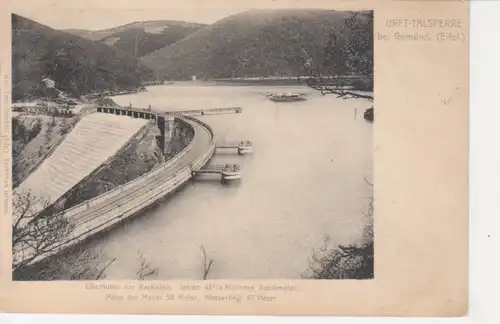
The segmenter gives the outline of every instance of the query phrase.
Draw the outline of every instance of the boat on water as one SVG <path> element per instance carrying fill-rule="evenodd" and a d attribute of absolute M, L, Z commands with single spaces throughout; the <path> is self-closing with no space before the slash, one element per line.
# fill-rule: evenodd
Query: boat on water
<path fill-rule="evenodd" d="M 296 93 L 273 93 L 269 95 L 268 94 L 268 98 L 273 101 L 278 102 L 291 102 L 302 101 L 307 100 L 307 98 L 304 94 Z"/>

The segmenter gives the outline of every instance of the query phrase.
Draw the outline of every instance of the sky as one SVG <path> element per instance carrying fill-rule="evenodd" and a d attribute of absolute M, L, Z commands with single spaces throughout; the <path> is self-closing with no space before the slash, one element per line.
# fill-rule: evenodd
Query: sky
<path fill-rule="evenodd" d="M 254 0 L 250 1 L 240 0 L 10 0 L 10 11 L 55 29 L 76 29 L 99 30 L 118 26 L 136 21 L 155 20 L 177 20 L 210 24 L 228 16 L 253 8 L 289 8 L 294 7 L 340 9 L 338 4 L 344 0 L 336 0 L 337 8 L 332 8 L 332 3 L 324 0 Z M 345 0 L 347 4 L 353 0 Z"/>
<path fill-rule="evenodd" d="M 137 21 L 156 20 L 176 20 L 210 24 L 227 16 L 243 11 L 237 8 L 226 8 L 226 10 L 218 10 L 202 9 L 204 10 L 176 9 L 161 10 L 155 9 L 123 9 L 119 10 L 109 9 L 58 9 L 57 15 L 43 11 L 27 8 L 13 12 L 17 14 L 56 29 L 76 29 L 99 30 L 118 26 Z"/>

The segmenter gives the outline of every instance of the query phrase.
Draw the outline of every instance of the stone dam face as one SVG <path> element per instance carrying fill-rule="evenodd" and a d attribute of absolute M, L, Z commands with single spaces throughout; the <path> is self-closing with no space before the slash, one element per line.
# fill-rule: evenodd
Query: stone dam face
<path fill-rule="evenodd" d="M 91 176 L 83 181 L 76 187 L 65 194 L 61 201 L 62 206 L 67 209 L 104 193 L 128 182 L 146 173 L 164 161 L 160 150 L 157 145 L 155 138 L 159 132 L 155 125 L 151 123 L 143 129 L 129 142 L 127 146 L 113 157 L 109 164 L 105 164 L 93 172 Z"/>
<path fill-rule="evenodd" d="M 21 193 L 28 189 L 37 196 L 47 194 L 47 199 L 61 208 L 67 209 L 104 193 L 139 177 L 173 157 L 188 145 L 194 137 L 194 131 L 191 125 L 176 117 L 165 118 L 164 155 L 158 141 L 161 134 L 159 127 L 152 121 L 108 114 L 93 113 L 77 119 L 49 118 L 43 122 L 55 130 L 51 137 L 46 136 L 45 128 L 30 130 L 41 123 L 42 117 L 26 116 L 21 119 L 17 117 L 13 119 L 13 133 L 16 140 L 13 154 L 17 162 L 13 170 L 13 175 L 21 180 L 16 183 L 15 192 Z M 36 153 L 37 161 L 31 156 L 27 158 L 28 150 Z M 54 150 L 48 154 L 49 150 Z"/>
<path fill-rule="evenodd" d="M 49 156 L 14 190 L 14 195 L 29 191 L 35 196 L 44 199 L 52 204 L 60 200 L 66 193 L 93 173 L 98 168 L 126 146 L 133 137 L 137 138 L 148 124 L 147 120 L 133 118 L 129 117 L 95 113 L 84 116 L 73 128 Z M 32 212 L 37 213 L 43 206 L 34 206 Z"/>
<path fill-rule="evenodd" d="M 187 146 L 194 137 L 194 132 L 192 126 L 178 118 L 173 118 L 165 120 L 165 155 L 163 155 L 157 141 L 161 132 L 154 122 L 151 121 L 149 126 L 139 133 L 134 140 L 130 141 L 128 147 L 114 156 L 109 165 L 104 165 L 89 178 L 82 182 L 75 188 L 66 194 L 61 201 L 65 209 L 72 207 L 106 192 L 135 179 L 145 174 L 174 156 Z"/>

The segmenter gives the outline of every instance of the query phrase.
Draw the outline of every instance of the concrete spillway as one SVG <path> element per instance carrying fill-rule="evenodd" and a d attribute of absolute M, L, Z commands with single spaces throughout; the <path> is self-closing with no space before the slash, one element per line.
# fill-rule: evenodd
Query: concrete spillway
<path fill-rule="evenodd" d="M 149 122 L 144 119 L 138 119 L 130 117 L 99 113 L 93 113 L 83 117 L 57 148 L 42 163 L 29 177 L 14 190 L 14 194 L 30 191 L 34 196 L 46 199 L 50 203 L 55 202 L 71 189 L 88 176 L 122 148 L 136 134 Z M 44 207 L 40 206 L 35 206 L 31 211 L 34 214 Z"/>

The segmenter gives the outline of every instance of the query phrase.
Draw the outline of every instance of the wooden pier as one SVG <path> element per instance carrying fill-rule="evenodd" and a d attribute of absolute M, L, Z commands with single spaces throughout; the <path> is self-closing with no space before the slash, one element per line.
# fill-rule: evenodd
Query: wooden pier
<path fill-rule="evenodd" d="M 221 174 L 221 180 L 224 181 L 239 180 L 241 176 L 240 175 L 240 166 L 236 164 L 227 164 L 223 165 L 210 165 L 198 170 L 193 170 L 192 173 L 193 177 L 200 174 Z"/>
<path fill-rule="evenodd" d="M 197 109 L 189 110 L 164 112 L 165 115 L 172 115 L 197 116 L 223 114 L 242 113 L 242 108 L 240 107 L 229 107 L 225 108 L 217 108 Z"/>
<path fill-rule="evenodd" d="M 164 109 L 159 109 L 151 106 L 151 105 L 147 108 L 136 107 L 132 107 L 131 102 L 128 107 L 129 111 L 130 110 L 144 111 L 157 113 L 164 116 L 199 116 L 208 115 L 225 114 L 242 113 L 243 108 L 239 107 L 213 108 L 201 109 L 186 110 L 172 111 L 164 111 Z"/>
<path fill-rule="evenodd" d="M 241 141 L 220 141 L 216 143 L 216 149 L 237 149 L 238 153 L 238 154 L 243 155 L 247 153 L 252 153 L 253 149 L 252 142 L 248 140 L 243 140 Z"/>

